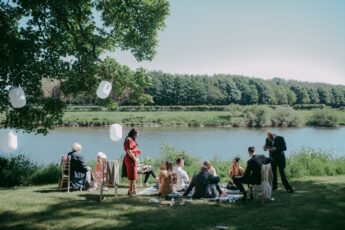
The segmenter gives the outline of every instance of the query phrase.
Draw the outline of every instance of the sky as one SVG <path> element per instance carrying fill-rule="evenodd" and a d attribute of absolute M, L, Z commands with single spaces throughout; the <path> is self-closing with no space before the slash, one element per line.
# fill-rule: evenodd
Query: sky
<path fill-rule="evenodd" d="M 159 41 L 155 58 L 151 61 L 137 62 L 129 52 L 106 53 L 115 58 L 121 63 L 133 68 L 143 67 L 149 70 L 159 70 L 169 73 L 192 74 L 232 74 L 269 79 L 276 77 L 303 81 L 328 83 L 345 85 L 345 0 L 188 0 L 170 0 L 170 14 L 167 19 L 165 29 L 158 34 Z"/>

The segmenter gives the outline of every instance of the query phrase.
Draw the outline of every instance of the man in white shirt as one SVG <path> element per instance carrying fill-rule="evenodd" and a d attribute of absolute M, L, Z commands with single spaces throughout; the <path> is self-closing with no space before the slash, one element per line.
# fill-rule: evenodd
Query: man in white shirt
<path fill-rule="evenodd" d="M 189 178 L 187 172 L 182 169 L 184 166 L 184 160 L 181 158 L 177 158 L 176 161 L 176 166 L 174 169 L 174 170 L 177 175 L 177 183 L 175 184 L 176 190 L 176 191 L 181 192 L 181 191 L 185 191 L 189 184 Z"/>

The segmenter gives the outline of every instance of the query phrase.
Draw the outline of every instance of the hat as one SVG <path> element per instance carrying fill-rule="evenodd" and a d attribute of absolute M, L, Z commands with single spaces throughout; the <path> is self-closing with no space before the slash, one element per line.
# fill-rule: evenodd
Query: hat
<path fill-rule="evenodd" d="M 97 155 L 98 156 L 103 159 L 107 159 L 107 158 L 106 154 L 102 152 L 98 152 Z"/>

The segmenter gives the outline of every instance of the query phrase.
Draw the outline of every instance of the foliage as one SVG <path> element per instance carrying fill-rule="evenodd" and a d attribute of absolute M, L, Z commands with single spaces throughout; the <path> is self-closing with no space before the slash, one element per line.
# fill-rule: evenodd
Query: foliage
<path fill-rule="evenodd" d="M 60 173 L 61 175 L 60 166 L 56 164 L 47 164 L 49 165 L 39 166 L 38 166 L 34 172 L 28 179 L 28 183 L 31 184 L 35 185 L 46 184 L 52 184 L 57 183 Z"/>
<path fill-rule="evenodd" d="M 335 127 L 337 126 L 339 121 L 339 117 L 333 110 L 329 109 L 318 109 L 320 110 L 316 110 L 313 112 L 311 120 L 309 122 L 310 124 L 321 127 Z"/>
<path fill-rule="evenodd" d="M 159 157 L 156 159 L 154 164 L 155 168 L 159 169 L 160 164 L 165 161 L 167 160 L 171 162 L 172 162 L 174 166 L 177 158 L 182 158 L 184 161 L 185 165 L 185 169 L 189 175 L 194 175 L 198 172 L 201 165 L 201 160 L 197 157 L 196 157 L 185 151 L 179 151 L 174 148 L 174 147 L 167 145 L 163 145 L 161 148 Z"/>
<path fill-rule="evenodd" d="M 302 120 L 302 119 L 296 111 L 290 107 L 280 106 L 275 109 L 271 119 L 272 119 L 272 124 L 273 126 L 286 127 L 294 127 L 299 126 L 303 123 Z"/>
<path fill-rule="evenodd" d="M 287 160 L 287 165 L 286 172 L 289 177 L 296 178 L 304 176 L 328 176 L 341 175 L 345 174 L 345 157 L 334 158 L 331 154 L 318 150 L 307 148 L 301 150 L 290 155 Z"/>
<path fill-rule="evenodd" d="M 0 1 L 0 44 L 0 113 L 5 113 L 6 117 L 4 121 L 0 122 L 0 127 L 7 127 L 19 129 L 29 132 L 45 133 L 57 123 L 61 122 L 65 105 L 62 96 L 67 97 L 81 98 L 94 97 L 96 89 L 101 80 L 107 80 L 112 82 L 114 91 L 108 100 L 115 99 L 121 103 L 127 100 L 131 103 L 135 100 L 137 104 L 150 103 L 152 98 L 144 93 L 144 88 L 149 85 L 149 78 L 144 70 L 131 71 L 127 66 L 122 66 L 114 60 L 109 57 L 102 59 L 107 51 L 126 50 L 131 52 L 138 61 L 152 59 L 157 45 L 157 34 L 164 26 L 164 21 L 169 11 L 169 3 L 165 0 L 158 1 L 154 0 L 145 1 L 139 0 L 74 0 L 46 0 L 42 1 L 20 0 Z M 9 105 L 8 92 L 11 88 L 19 86 L 24 89 L 28 104 L 22 109 L 14 109 Z M 51 93 L 51 97 L 44 97 L 42 82 L 44 78 L 52 81 L 61 89 Z"/>
<path fill-rule="evenodd" d="M 28 158 L 24 155 L 20 155 L 9 158 L 11 159 L 0 157 L 0 187 L 9 187 L 19 185 L 26 185 L 30 184 L 29 181 L 30 175 L 36 171 L 37 170 L 37 166 Z"/>
<path fill-rule="evenodd" d="M 250 106 L 252 107 L 248 107 L 245 113 L 245 118 L 247 123 L 249 127 L 264 127 L 271 126 L 272 122 L 271 124 L 272 109 L 266 106 Z"/>
<path fill-rule="evenodd" d="M 234 75 L 226 75 L 220 74 L 211 76 L 201 75 L 192 75 L 170 74 L 156 71 L 150 73 L 153 84 L 147 88 L 146 92 L 152 96 L 155 105 L 202 105 L 206 104 L 213 105 L 226 105 L 230 104 L 253 105 L 257 104 L 276 105 L 287 105 L 323 104 L 338 107 L 345 105 L 345 87 L 318 83 L 313 83 L 293 81 L 287 81 L 276 78 L 272 80 L 265 80 Z"/>

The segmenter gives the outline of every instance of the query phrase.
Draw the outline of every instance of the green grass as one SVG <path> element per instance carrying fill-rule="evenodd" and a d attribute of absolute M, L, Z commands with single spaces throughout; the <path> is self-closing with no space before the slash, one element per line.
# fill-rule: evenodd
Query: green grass
<path fill-rule="evenodd" d="M 113 189 L 107 192 L 105 201 L 99 202 L 98 192 L 73 192 L 69 194 L 57 191 L 55 185 L 31 187 L 20 187 L 12 189 L 0 189 L 0 229 L 127 229 L 214 229 L 218 225 L 224 225 L 232 229 L 342 229 L 345 225 L 344 215 L 345 207 L 345 176 L 336 176 L 332 177 L 307 177 L 291 181 L 296 191 L 293 195 L 278 189 L 274 194 L 275 201 L 262 204 L 258 201 L 253 201 L 230 203 L 217 203 L 202 201 L 195 201 L 191 204 L 183 206 L 176 205 L 172 207 L 149 204 L 150 197 L 139 196 L 130 198 L 125 195 L 125 188 L 121 188 L 119 197 L 115 199 L 112 195 Z"/>

